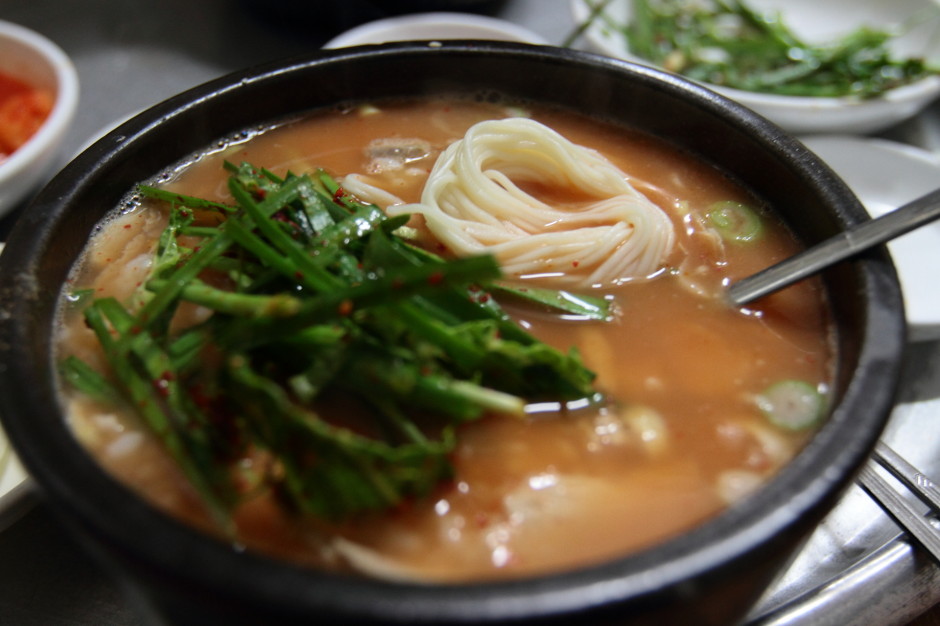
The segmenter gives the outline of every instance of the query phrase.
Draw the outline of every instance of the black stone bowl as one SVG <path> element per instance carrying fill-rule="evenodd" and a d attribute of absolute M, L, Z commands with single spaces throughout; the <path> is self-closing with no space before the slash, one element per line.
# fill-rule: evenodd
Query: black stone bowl
<path fill-rule="evenodd" d="M 110 566 L 154 614 L 172 624 L 377 623 L 636 623 L 729 624 L 740 618 L 848 484 L 874 444 L 892 407 L 905 336 L 900 288 L 890 258 L 880 249 L 824 273 L 837 327 L 838 364 L 831 413 L 818 434 L 779 475 L 755 495 L 682 536 L 638 554 L 570 572 L 507 582 L 433 585 L 393 583 L 317 572 L 231 548 L 158 512 L 103 471 L 70 434 L 59 403 L 50 342 L 59 290 L 97 221 L 143 179 L 222 138 L 265 121 L 346 101 L 437 93 L 494 93 L 557 105 L 640 129 L 710 162 L 769 202 L 807 245 L 868 218 L 856 198 L 832 172 L 798 142 L 759 116 L 709 91 L 658 71 L 570 50 L 492 42 L 446 42 L 442 44 L 393 44 L 333 51 L 235 73 L 165 101 L 122 125 L 75 159 L 37 197 L 14 228 L 0 262 L 0 416 L 20 456 L 50 505 L 102 561 Z"/>

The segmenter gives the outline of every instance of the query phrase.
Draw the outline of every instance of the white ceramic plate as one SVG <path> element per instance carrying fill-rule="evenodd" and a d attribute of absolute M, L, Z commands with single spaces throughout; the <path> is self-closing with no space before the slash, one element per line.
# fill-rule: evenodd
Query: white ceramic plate
<path fill-rule="evenodd" d="M 927 17 L 899 33 L 891 42 L 891 48 L 896 57 L 923 56 L 936 63 L 940 60 L 940 8 L 935 0 L 746 0 L 753 9 L 780 13 L 785 23 L 805 41 L 816 44 L 829 43 L 862 25 L 881 29 L 900 28 L 911 16 L 923 15 Z M 940 77 L 933 76 L 916 83 L 895 89 L 878 98 L 867 99 L 796 97 L 762 94 L 708 85 L 712 89 L 754 110 L 793 133 L 818 133 L 861 134 L 881 130 L 913 116 L 940 94 Z M 649 63 L 630 54 L 623 32 L 606 27 L 601 20 L 595 20 L 585 33 L 586 42 L 591 49 L 602 54 L 642 63 Z M 605 10 L 617 25 L 628 23 L 633 0 L 612 0 Z M 594 0 L 570 0 L 573 17 L 578 24 L 587 20 Z"/>
<path fill-rule="evenodd" d="M 0 532 L 15 521 L 28 509 L 31 499 L 32 488 L 27 474 L 12 449 L 2 429 L 0 429 Z"/>
<path fill-rule="evenodd" d="M 827 162 L 855 193 L 872 216 L 877 217 L 940 186 L 940 156 L 908 145 L 885 140 L 847 136 L 821 135 L 802 139 L 806 146 Z M 940 266 L 940 223 L 935 222 L 889 242 L 888 248 L 897 268 L 903 292 L 911 340 L 920 341 L 940 338 L 940 289 L 936 274 Z"/>
<path fill-rule="evenodd" d="M 15 454 L 1 427 L 0 429 L 0 531 L 10 525 L 23 513 L 28 509 L 31 501 L 31 486 L 26 473 Z M 0 241 L 0 254 L 3 249 L 3 243 Z"/>
<path fill-rule="evenodd" d="M 325 44 L 323 48 L 337 48 L 368 44 L 376 44 L 395 41 L 456 39 L 476 39 L 510 41 L 545 45 L 547 41 L 537 34 L 515 24 L 501 19 L 478 15 L 452 12 L 414 14 L 378 20 L 357 26 L 339 35 Z"/>

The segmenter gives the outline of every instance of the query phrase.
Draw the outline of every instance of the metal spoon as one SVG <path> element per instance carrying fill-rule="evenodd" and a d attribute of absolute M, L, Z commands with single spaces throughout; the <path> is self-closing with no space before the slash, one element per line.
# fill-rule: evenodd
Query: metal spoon
<path fill-rule="evenodd" d="M 840 261 L 920 227 L 940 218 L 940 188 L 912 201 L 878 218 L 858 224 L 783 261 L 732 284 L 727 291 L 727 300 L 735 306 L 740 306 L 781 289 L 816 273 Z"/>

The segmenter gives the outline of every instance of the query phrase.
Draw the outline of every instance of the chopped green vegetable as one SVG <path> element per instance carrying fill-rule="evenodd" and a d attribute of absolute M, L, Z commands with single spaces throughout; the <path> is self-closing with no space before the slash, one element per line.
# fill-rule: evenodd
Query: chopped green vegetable
<path fill-rule="evenodd" d="M 814 426 L 824 415 L 826 408 L 825 397 L 813 385 L 801 380 L 788 379 L 776 383 L 767 388 L 757 399 L 758 407 L 771 422 L 777 426 L 789 430 L 803 430 Z"/>
<path fill-rule="evenodd" d="M 509 317 L 487 290 L 501 273 L 490 255 L 448 261 L 404 241 L 394 234 L 406 220 L 386 217 L 377 207 L 356 201 L 325 172 L 281 178 L 247 164 L 226 164 L 233 205 L 221 204 L 141 185 L 140 195 L 170 204 L 168 224 L 159 241 L 150 277 L 126 304 L 107 298 L 93 300 L 83 311 L 88 325 L 96 333 L 111 371 L 107 378 L 73 356 L 61 362 L 62 377 L 76 389 L 108 402 L 119 396 L 158 437 L 223 526 L 245 494 L 233 461 L 250 453 L 268 459 L 262 482 L 296 511 L 330 520 L 393 506 L 407 498 L 424 494 L 453 472 L 448 456 L 455 445 L 455 426 L 491 411 L 522 416 L 528 402 L 599 402 L 591 373 L 575 352 L 564 353 L 535 339 Z M 606 320 L 610 315 L 604 299 L 539 290 L 519 296 L 582 317 Z M 183 303 L 193 303 L 214 312 L 207 320 L 180 331 L 170 323 Z M 344 425 L 324 409 L 339 398 L 358 406 L 354 427 Z M 179 237 L 200 237 L 199 246 L 185 247 Z"/>
<path fill-rule="evenodd" d="M 872 98 L 893 88 L 920 80 L 938 71 L 919 58 L 893 58 L 887 45 L 895 34 L 863 25 L 828 45 L 812 45 L 799 38 L 784 21 L 785 15 L 758 12 L 741 0 L 632 0 L 632 17 L 628 24 L 616 24 L 597 2 L 588 2 L 593 9 L 587 23 L 601 19 L 608 29 L 622 32 L 632 54 L 695 80 L 748 91 L 795 96 Z"/>
<path fill-rule="evenodd" d="M 761 237 L 763 230 L 762 220 L 755 211 L 748 206 L 738 202 L 730 201 L 722 201 L 711 205 L 706 214 L 709 222 L 725 240 L 740 243 L 747 243 L 755 241 Z"/>
<path fill-rule="evenodd" d="M 542 305 L 553 311 L 584 319 L 602 321 L 609 321 L 612 317 L 610 300 L 600 297 L 572 293 L 567 291 L 525 286 L 525 287 L 500 283 L 494 283 L 489 286 L 489 291 L 495 294 L 508 296 L 531 304 Z"/>
<path fill-rule="evenodd" d="M 69 356 L 60 363 L 60 374 L 67 383 L 93 399 L 101 402 L 113 404 L 120 401 L 121 394 L 108 379 L 99 372 L 83 361 L 73 356 Z"/>

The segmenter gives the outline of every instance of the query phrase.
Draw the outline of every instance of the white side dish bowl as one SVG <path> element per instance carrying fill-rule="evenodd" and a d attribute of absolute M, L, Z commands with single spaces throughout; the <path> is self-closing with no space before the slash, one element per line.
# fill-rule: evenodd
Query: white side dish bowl
<path fill-rule="evenodd" d="M 940 62 L 940 9 L 933 0 L 894 0 L 890 2 L 874 0 L 748 0 L 748 5 L 759 11 L 777 12 L 795 33 L 809 43 L 818 44 L 829 43 L 864 25 L 881 30 L 898 30 L 898 35 L 891 40 L 890 49 L 898 57 L 922 57 L 935 63 Z M 862 134 L 882 130 L 915 115 L 940 95 L 940 76 L 931 76 L 917 82 L 891 90 L 880 97 L 863 100 L 848 98 L 783 96 L 744 91 L 708 84 L 706 86 L 754 110 L 791 132 L 800 134 L 819 133 Z M 607 27 L 599 18 L 584 33 L 587 46 L 595 52 L 648 65 L 652 63 L 631 54 L 626 37 L 621 31 Z M 632 0 L 611 0 L 604 12 L 617 24 L 628 24 L 632 11 Z M 595 0 L 571 0 L 570 5 L 575 22 L 580 24 L 588 20 Z"/>
<path fill-rule="evenodd" d="M 549 43 L 536 33 L 510 22 L 496 18 L 473 14 L 448 12 L 414 14 L 378 20 L 360 25 L 342 33 L 322 46 L 328 49 L 397 41 L 451 39 L 477 39 L 520 42 L 545 45 Z"/>
<path fill-rule="evenodd" d="M 6 213 L 38 187 L 51 172 L 60 146 L 77 108 L 79 96 L 79 82 L 76 70 L 71 60 L 57 45 L 34 31 L 12 23 L 0 20 L 0 73 L 22 80 L 34 87 L 51 90 L 56 98 L 53 107 L 44 123 L 28 141 L 0 163 L 0 215 Z"/>
<path fill-rule="evenodd" d="M 805 145 L 823 159 L 853 190 L 872 217 L 878 217 L 937 188 L 940 181 L 940 157 L 928 151 L 888 140 L 854 137 L 820 135 L 803 139 Z M 940 265 L 940 223 L 932 223 L 887 244 L 900 278 L 909 328 L 909 340 L 914 341 L 940 339 L 940 292 L 937 288 L 936 272 Z"/>

